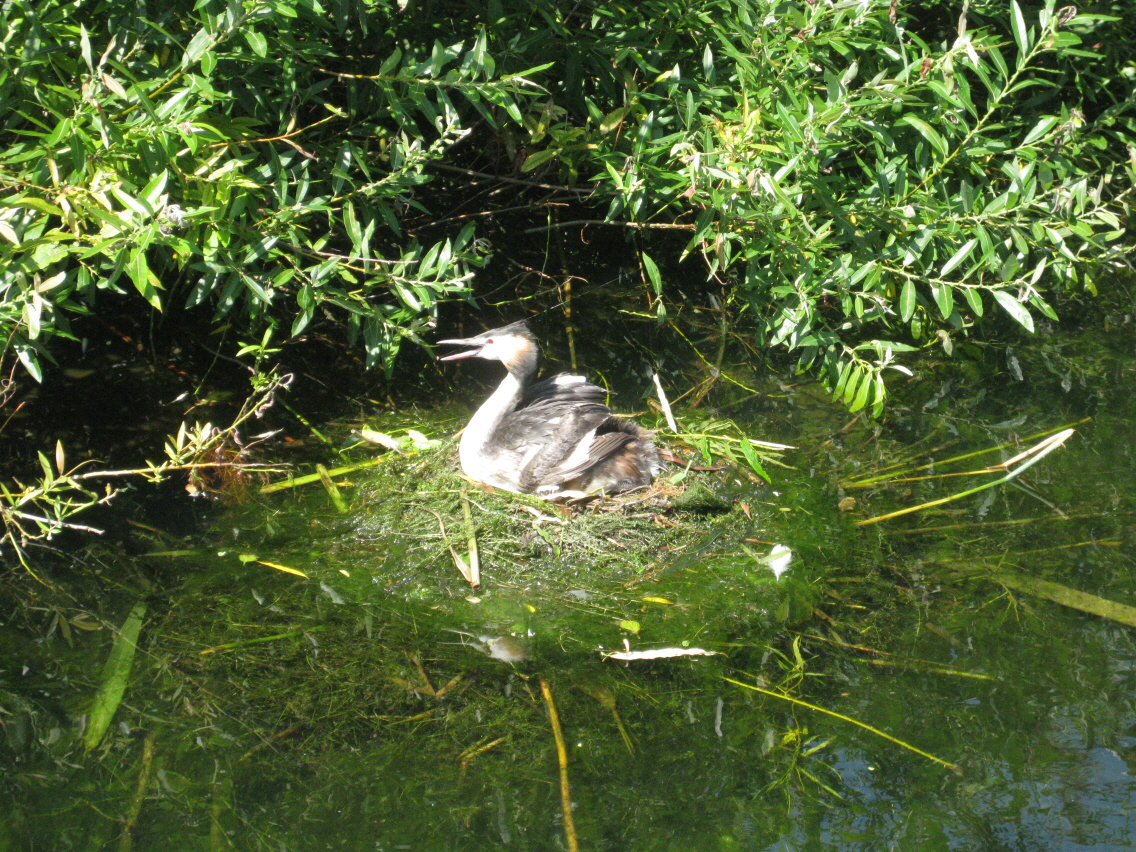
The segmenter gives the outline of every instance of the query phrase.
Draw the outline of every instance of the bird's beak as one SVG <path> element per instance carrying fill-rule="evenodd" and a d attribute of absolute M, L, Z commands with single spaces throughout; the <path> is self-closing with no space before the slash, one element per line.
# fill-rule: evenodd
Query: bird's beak
<path fill-rule="evenodd" d="M 439 356 L 438 360 L 443 361 L 449 361 L 475 357 L 479 355 L 485 345 L 486 341 L 480 337 L 474 337 L 463 339 L 450 339 L 437 341 L 438 345 L 474 347 L 471 349 L 444 356 Z"/>

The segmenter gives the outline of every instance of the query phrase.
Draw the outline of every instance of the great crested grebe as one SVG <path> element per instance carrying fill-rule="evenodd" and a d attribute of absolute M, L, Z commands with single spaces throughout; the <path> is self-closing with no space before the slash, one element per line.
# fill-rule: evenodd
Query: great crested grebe
<path fill-rule="evenodd" d="M 650 483 L 662 465 L 649 434 L 635 423 L 614 416 L 603 401 L 607 392 L 578 375 L 560 374 L 530 385 L 537 368 L 538 346 L 524 322 L 518 322 L 468 338 L 443 340 L 439 344 L 467 346 L 471 349 L 439 358 L 446 361 L 475 357 L 503 362 L 508 372 L 492 395 L 484 402 L 466 426 L 459 448 L 461 469 L 470 479 L 517 493 L 532 493 L 550 500 L 576 498 L 629 490 Z"/>

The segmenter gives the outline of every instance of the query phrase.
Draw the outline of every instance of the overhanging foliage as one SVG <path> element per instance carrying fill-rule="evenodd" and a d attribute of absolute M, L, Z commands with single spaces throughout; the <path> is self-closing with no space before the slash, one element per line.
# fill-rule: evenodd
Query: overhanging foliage
<path fill-rule="evenodd" d="M 67 314 L 96 309 L 99 290 L 135 290 L 153 310 L 210 304 L 216 316 L 301 334 L 317 316 L 334 319 L 362 338 L 369 362 L 390 369 L 401 344 L 432 324 L 439 301 L 472 296 L 472 270 L 487 254 L 474 225 L 494 202 L 462 197 L 463 184 L 432 179 L 429 167 L 447 160 L 517 183 L 517 164 L 569 208 L 606 207 L 606 219 L 635 226 L 643 274 L 662 316 L 678 248 L 651 236 L 680 226 L 691 235 L 684 253 L 704 257 L 707 273 L 725 284 L 733 319 L 763 347 L 796 352 L 800 368 L 817 369 L 852 409 L 884 404 L 883 372 L 907 349 L 939 341 L 948 352 L 994 309 L 1029 330 L 1064 294 L 1090 292 L 1122 253 L 1135 133 L 1126 52 L 1109 47 L 1103 69 L 1083 37 L 1101 42 L 1122 23 L 1048 3 L 1034 9 L 932 6 L 925 20 L 883 0 L 647 2 L 635 5 L 490 2 L 398 7 L 349 0 L 168 3 L 141 14 L 132 3 L 53 1 L 4 5 L 0 242 L 5 261 L 0 308 L 10 348 L 37 379 L 50 336 L 67 333 Z M 542 224 L 548 209 L 529 196 L 530 217 Z M 467 215 L 438 219 L 442 203 Z"/>

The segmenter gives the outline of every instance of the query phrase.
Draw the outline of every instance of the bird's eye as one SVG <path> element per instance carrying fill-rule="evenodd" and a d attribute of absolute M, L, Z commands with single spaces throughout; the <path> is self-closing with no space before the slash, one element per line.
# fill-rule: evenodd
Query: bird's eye
<path fill-rule="evenodd" d="M 486 340 L 486 345 L 490 345 L 495 343 L 493 342 L 495 342 L 493 338 L 491 338 Z"/>

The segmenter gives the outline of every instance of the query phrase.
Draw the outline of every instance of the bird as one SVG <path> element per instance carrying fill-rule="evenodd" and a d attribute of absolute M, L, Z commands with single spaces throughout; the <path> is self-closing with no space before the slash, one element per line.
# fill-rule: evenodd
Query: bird
<path fill-rule="evenodd" d="M 508 373 L 468 422 L 459 445 L 460 468 L 469 479 L 515 493 L 531 493 L 548 500 L 581 499 L 631 490 L 651 483 L 662 467 L 660 457 L 649 433 L 633 421 L 614 416 L 604 401 L 607 392 L 581 376 L 563 373 L 533 383 L 539 357 L 536 339 L 523 320 L 472 337 L 437 341 L 440 345 L 468 347 L 464 350 L 438 358 L 443 361 L 473 358 L 501 361 Z"/>

